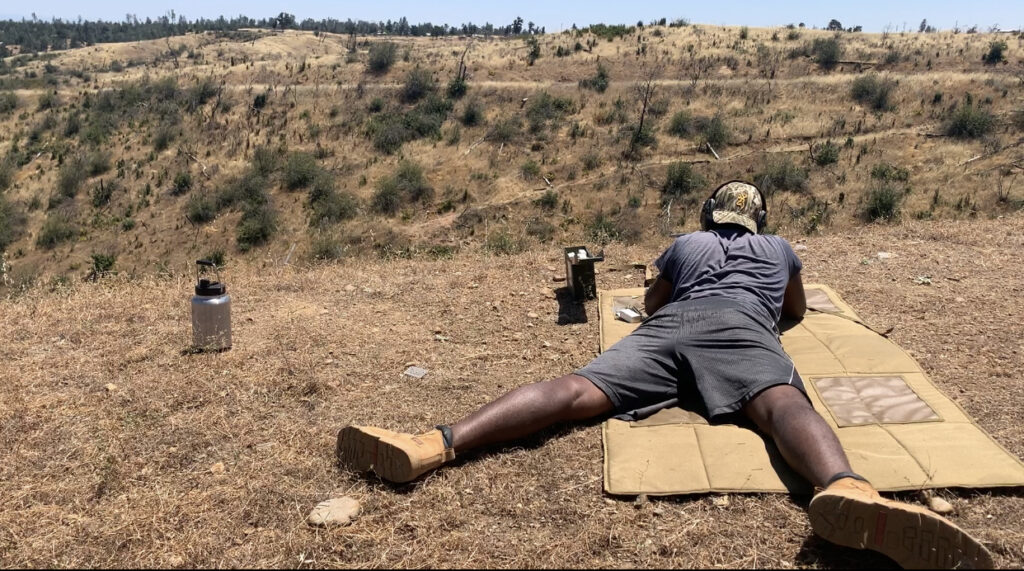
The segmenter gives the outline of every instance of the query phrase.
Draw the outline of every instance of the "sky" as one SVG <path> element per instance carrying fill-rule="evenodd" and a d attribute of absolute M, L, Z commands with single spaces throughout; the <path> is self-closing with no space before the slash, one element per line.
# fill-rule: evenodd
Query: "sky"
<path fill-rule="evenodd" d="M 753 27 L 772 27 L 803 22 L 809 27 L 825 27 L 831 19 L 837 19 L 846 27 L 860 25 L 868 32 L 917 30 L 923 18 L 938 29 L 967 28 L 976 24 L 981 32 L 995 25 L 1004 30 L 1024 28 L 1024 0 L 947 1 L 943 0 L 849 0 L 839 3 L 822 1 L 743 2 L 732 0 L 718 0 L 711 2 L 684 2 L 668 0 L 649 0 L 635 4 L 623 1 L 527 0 L 492 2 L 485 0 L 432 1 L 388 0 L 329 2 L 325 0 L 295 0 L 272 2 L 265 0 L 169 0 L 141 3 L 136 0 L 40 0 L 31 3 L 5 3 L 0 8 L 0 19 L 30 18 L 33 12 L 40 18 L 123 20 L 126 14 L 134 14 L 141 19 L 165 15 L 171 10 L 188 18 L 246 15 L 259 18 L 275 15 L 283 11 L 293 14 L 300 20 L 309 17 L 380 21 L 405 17 L 412 23 L 429 22 L 456 25 L 466 22 L 507 25 L 518 15 L 553 33 L 575 24 L 580 27 L 599 22 L 633 24 L 640 20 L 646 23 L 664 17 L 669 19 L 684 18 L 694 23 L 713 25 L 747 25 Z"/>

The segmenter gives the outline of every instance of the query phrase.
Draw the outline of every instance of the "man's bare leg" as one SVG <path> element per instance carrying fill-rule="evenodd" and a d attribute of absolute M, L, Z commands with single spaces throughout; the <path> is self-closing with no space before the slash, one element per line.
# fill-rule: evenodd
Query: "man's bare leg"
<path fill-rule="evenodd" d="M 392 482 L 408 482 L 454 458 L 459 453 L 484 445 L 514 440 L 532 434 L 557 422 L 588 419 L 610 411 L 614 407 L 602 390 L 585 378 L 577 375 L 567 375 L 559 378 L 520 387 L 491 402 L 452 426 L 441 426 L 429 432 L 417 435 L 394 432 L 374 427 L 351 425 L 340 430 L 337 443 L 337 455 L 341 463 L 358 471 L 372 471 Z"/>
<path fill-rule="evenodd" d="M 951 522 L 922 507 L 882 498 L 868 482 L 853 474 L 847 458 L 833 430 L 813 408 L 801 392 L 791 385 L 780 385 L 765 390 L 746 405 L 744 412 L 766 433 L 772 437 L 787 463 L 822 491 L 815 495 L 809 506 L 809 516 L 815 533 L 832 542 L 849 547 L 871 549 L 887 555 L 904 568 L 992 568 L 992 556 L 982 544 Z"/>
<path fill-rule="evenodd" d="M 744 413 L 754 421 L 762 431 L 771 437 L 789 465 L 817 487 L 824 487 L 835 474 L 852 471 L 848 460 L 833 430 L 807 400 L 800 390 L 790 385 L 777 385 L 760 393 L 745 406 Z"/>
<path fill-rule="evenodd" d="M 527 436 L 558 422 L 586 420 L 611 411 L 613 406 L 604 392 L 587 379 L 578 375 L 570 374 L 553 380 L 522 386 L 485 405 L 451 427 L 453 444 L 457 454 L 480 446 L 510 441 Z"/>

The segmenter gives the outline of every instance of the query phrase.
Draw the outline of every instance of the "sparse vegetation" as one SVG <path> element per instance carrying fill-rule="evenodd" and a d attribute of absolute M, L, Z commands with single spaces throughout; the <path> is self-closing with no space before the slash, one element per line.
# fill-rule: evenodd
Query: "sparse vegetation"
<path fill-rule="evenodd" d="M 894 185 L 887 183 L 882 183 L 872 187 L 869 191 L 864 212 L 868 221 L 893 221 L 899 218 L 901 205 L 904 198 L 904 192 Z"/>
<path fill-rule="evenodd" d="M 667 127 L 669 133 L 678 137 L 688 137 L 693 135 L 697 129 L 692 115 L 688 111 L 682 110 L 675 113 L 671 118 Z"/>
<path fill-rule="evenodd" d="M 662 187 L 662 194 L 664 199 L 685 197 L 703 188 L 707 183 L 706 179 L 699 173 L 694 170 L 691 164 L 684 162 L 678 161 L 670 164 L 667 169 L 665 182 Z"/>
<path fill-rule="evenodd" d="M 856 101 L 877 111 L 890 111 L 893 107 L 891 97 L 896 85 L 894 81 L 887 79 L 881 79 L 875 74 L 865 74 L 854 80 L 851 89 L 851 95 Z"/>
<path fill-rule="evenodd" d="M 383 74 L 387 73 L 395 62 L 397 57 L 397 47 L 394 43 L 385 41 L 372 43 L 369 49 L 369 54 L 367 62 L 367 68 L 371 73 L 378 74 Z"/>
<path fill-rule="evenodd" d="M 970 103 L 958 106 L 946 122 L 945 133 L 949 136 L 964 139 L 976 139 L 988 134 L 994 126 L 996 120 L 990 112 Z"/>
<path fill-rule="evenodd" d="M 708 119 L 701 119 L 698 123 L 698 131 L 703 141 L 711 145 L 716 149 L 721 149 L 727 145 L 731 135 L 727 124 L 721 114 L 716 114 Z"/>
<path fill-rule="evenodd" d="M 388 215 L 394 215 L 403 205 L 427 201 L 433 196 L 433 189 L 427 181 L 421 166 L 412 161 L 402 160 L 394 173 L 384 177 L 378 182 L 377 189 L 373 196 L 372 204 L 375 211 Z"/>
<path fill-rule="evenodd" d="M 313 155 L 303 152 L 293 152 L 288 155 L 284 164 L 282 171 L 282 176 L 284 187 L 288 190 L 293 191 L 309 187 L 320 173 L 321 169 Z"/>
<path fill-rule="evenodd" d="M 875 164 L 871 171 L 871 178 L 878 180 L 885 181 L 906 182 L 909 178 L 909 170 L 889 163 L 883 163 Z"/>
<path fill-rule="evenodd" d="M 802 192 L 807 190 L 808 171 L 797 165 L 788 157 L 782 157 L 769 161 L 754 177 L 754 181 L 765 194 L 769 195 L 777 190 L 786 191 Z"/>
<path fill-rule="evenodd" d="M 47 218 L 37 236 L 36 240 L 36 244 L 43 249 L 52 249 L 61 243 L 68 241 L 75 237 L 78 231 L 69 213 L 61 211 L 53 211 Z"/>
<path fill-rule="evenodd" d="M 176 174 L 173 182 L 172 189 L 173 194 L 180 195 L 187 193 L 192 187 L 193 182 L 191 174 L 187 171 L 183 171 Z"/>
<path fill-rule="evenodd" d="M 989 65 L 993 65 L 1004 62 L 1006 61 L 1005 52 L 1008 46 L 1006 42 L 1001 40 L 995 40 L 989 43 L 989 49 L 983 57 L 982 60 Z"/>
<path fill-rule="evenodd" d="M 812 160 L 819 166 L 825 166 L 837 163 L 839 159 L 840 151 L 840 146 L 831 141 L 827 141 L 816 145 L 812 148 Z"/>
<path fill-rule="evenodd" d="M 13 112 L 18 107 L 18 98 L 16 94 L 10 91 L 6 91 L 4 92 L 0 92 L 0 114 L 5 114 Z"/>
<path fill-rule="evenodd" d="M 838 37 L 834 36 L 829 38 L 818 38 L 814 39 L 809 50 L 816 63 L 823 69 L 830 70 L 835 67 L 842 57 L 843 48 Z"/>
<path fill-rule="evenodd" d="M 407 75 L 400 94 L 400 98 L 403 102 L 408 104 L 415 103 L 437 91 L 437 86 L 430 71 L 417 66 L 412 70 Z"/>
<path fill-rule="evenodd" d="M 9 245 L 20 237 L 24 229 L 25 219 L 24 213 L 16 209 L 12 203 L 8 201 L 4 195 L 0 193 L 0 253 L 2 253 Z"/>
<path fill-rule="evenodd" d="M 594 76 L 579 81 L 579 87 L 584 88 L 591 89 L 599 93 L 605 92 L 610 82 L 610 78 L 606 68 L 601 62 L 598 62 L 596 71 Z"/>

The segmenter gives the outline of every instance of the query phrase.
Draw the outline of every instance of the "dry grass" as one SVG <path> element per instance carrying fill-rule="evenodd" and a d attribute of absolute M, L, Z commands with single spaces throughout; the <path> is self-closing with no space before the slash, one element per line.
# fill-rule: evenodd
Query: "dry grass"
<path fill-rule="evenodd" d="M 563 269 L 557 248 L 541 248 L 511 257 L 492 257 L 471 246 L 449 260 L 346 260 L 334 265 L 300 267 L 236 262 L 224 275 L 234 300 L 234 349 L 221 354 L 187 355 L 189 279 L 184 264 L 166 278 L 113 278 L 49 291 L 41 286 L 0 304 L 0 561 L 12 566 L 615 567 L 879 567 L 887 562 L 876 556 L 830 546 L 812 537 L 804 512 L 806 499 L 777 495 L 732 495 L 724 508 L 707 496 L 635 502 L 602 495 L 600 430 L 597 424 L 554 430 L 521 445 L 468 457 L 412 485 L 395 487 L 336 468 L 333 442 L 338 428 L 352 421 L 411 431 L 454 420 L 517 385 L 566 373 L 593 358 L 598 347 L 595 303 L 586 304 L 587 323 L 560 325 L 553 276 Z M 1024 363 L 1020 269 L 1024 264 L 1024 215 L 999 219 L 875 225 L 801 240 L 805 280 L 831 284 L 874 327 L 895 327 L 891 337 L 920 361 L 935 382 L 1014 455 L 1024 456 L 1024 429 L 1019 421 Z M 959 509 L 953 520 L 990 546 L 1000 568 L 1024 565 L 1024 500 L 1019 491 L 946 491 L 940 493 Z M 364 514 L 350 527 L 325 531 L 307 527 L 303 518 L 318 501 L 343 493 L 361 500 Z M 654 259 L 666 241 L 652 238 L 635 247 L 609 246 L 599 288 L 640 285 L 639 272 L 611 271 L 614 265 Z M 421 381 L 400 376 L 410 362 L 430 370 Z M 883 262 L 879 250 L 896 255 Z"/>
<path fill-rule="evenodd" d="M 60 68 L 55 88 L 64 104 L 55 111 L 56 130 L 43 132 L 38 154 L 16 172 L 6 198 L 26 215 L 26 233 L 8 249 L 16 280 L 84 275 L 93 249 L 113 250 L 121 270 L 144 274 L 180 264 L 219 247 L 235 258 L 237 213 L 223 212 L 214 222 L 195 229 L 184 217 L 187 195 L 172 196 L 167 189 L 176 172 L 190 171 L 198 192 L 214 192 L 244 167 L 256 145 L 285 146 L 290 151 L 326 150 L 322 165 L 335 174 L 339 187 L 368 202 L 376 180 L 392 172 L 401 158 L 416 157 L 437 193 L 433 203 L 385 219 L 364 209 L 357 224 L 342 225 L 338 233 L 358 240 L 365 229 L 385 226 L 411 243 L 458 244 L 467 237 L 449 212 L 437 212 L 445 196 L 467 196 L 456 208 L 505 209 L 510 222 L 520 230 L 535 214 L 531 201 L 547 190 L 547 183 L 522 179 L 520 165 L 533 160 L 570 208 L 547 217 L 559 227 L 555 240 L 575 241 L 587 234 L 584 222 L 596 212 L 614 210 L 639 197 L 642 206 L 635 215 L 646 227 L 678 231 L 696 227 L 696 204 L 676 205 L 672 219 L 661 221 L 659 188 L 668 163 L 678 160 L 699 161 L 697 168 L 711 181 L 750 176 L 780 153 L 809 166 L 808 145 L 829 140 L 845 144 L 838 163 L 825 168 L 811 166 L 807 193 L 780 193 L 775 224 L 784 232 L 842 232 L 861 225 L 860 201 L 870 186 L 868 172 L 883 160 L 912 170 L 904 216 L 949 219 L 1017 211 L 1024 203 L 1018 175 L 1024 160 L 1020 136 L 1004 120 L 1024 104 L 1014 61 L 1021 59 L 1021 40 L 1009 41 L 1009 65 L 987 66 L 980 62 L 991 34 L 842 34 L 846 60 L 872 64 L 845 63 L 825 74 L 810 58 L 788 58 L 789 51 L 828 32 L 803 29 L 799 40 L 786 40 L 786 30 L 754 29 L 741 41 L 738 27 L 691 26 L 652 28 L 561 58 L 553 55 L 557 46 L 571 48 L 578 39 L 562 33 L 540 37 L 542 57 L 527 67 L 525 44 L 521 39 L 397 38 L 400 57 L 391 71 L 380 77 L 365 73 L 368 43 L 381 39 L 362 37 L 354 62 L 346 52 L 346 36 L 258 32 L 247 42 L 207 34 L 144 42 L 94 46 L 58 53 L 51 62 L 33 61 L 17 71 L 43 74 L 46 62 Z M 117 88 L 127 81 L 172 76 L 185 88 L 204 78 L 223 86 L 227 108 L 210 120 L 212 103 L 181 119 L 182 134 L 167 149 L 150 157 L 156 120 L 122 126 L 103 146 L 125 165 L 121 189 L 102 212 L 80 203 L 81 238 L 46 252 L 34 244 L 56 182 L 60 154 L 77 145 L 58 135 L 74 108 L 83 106 L 84 94 Z M 364 134 L 370 100 L 379 96 L 391 104 L 406 74 L 417 66 L 432 71 L 443 88 L 468 46 L 469 97 L 482 101 L 486 122 L 462 129 L 459 143 L 422 139 L 406 143 L 397 155 L 380 155 Z M 622 98 L 627 123 L 638 115 L 633 83 L 651 69 L 661 70 L 656 97 L 668 103 L 654 130 L 659 142 L 637 164 L 622 160 L 621 124 L 599 121 Z M 573 99 L 577 110 L 540 137 L 525 135 L 507 144 L 482 140 L 498 120 L 524 115 L 522 98 L 536 98 L 541 90 Z M 672 114 L 685 109 L 697 117 L 723 113 L 733 135 L 719 162 L 698 149 L 699 138 L 676 138 L 663 130 Z M 1000 128 L 985 141 L 958 141 L 936 136 L 949 108 L 969 94 L 1000 118 Z M 302 198 L 273 185 L 269 192 L 281 218 L 273 246 L 305 252 L 311 239 Z M 26 134 L 48 116 L 35 105 L 45 90 L 32 84 L 17 91 L 22 108 L 0 119 L 0 155 L 26 143 Z M 853 102 L 848 92 L 853 79 L 871 69 L 897 82 L 893 112 L 875 113 Z M 593 74 L 599 57 L 611 76 L 611 86 L 602 94 L 578 88 L 578 81 Z M 830 205 L 834 214 L 826 224 L 809 224 L 807 205 L 812 200 Z M 254 97 L 269 89 L 269 103 L 258 119 L 248 114 Z M 694 57 L 715 60 L 696 80 L 689 72 Z M 596 152 L 602 166 L 584 173 L 580 158 Z M 445 137 L 453 130 L 464 99 L 441 129 Z M 776 67 L 773 78 L 757 53 L 763 47 Z M 128 211 L 136 224 L 126 231 L 118 224 Z M 999 202 L 997 189 L 1003 182 L 1011 200 Z M 269 250 L 257 248 L 247 259 L 266 259 Z M 575 123 L 586 133 L 580 139 L 569 136 Z M 481 227 L 468 239 L 475 244 L 488 230 Z M 147 202 L 140 195 L 147 183 L 154 189 Z M 118 73 L 109 68 L 115 59 L 125 67 Z M 70 72 L 90 73 L 88 82 Z M 168 51 L 185 47 L 175 60 Z"/>

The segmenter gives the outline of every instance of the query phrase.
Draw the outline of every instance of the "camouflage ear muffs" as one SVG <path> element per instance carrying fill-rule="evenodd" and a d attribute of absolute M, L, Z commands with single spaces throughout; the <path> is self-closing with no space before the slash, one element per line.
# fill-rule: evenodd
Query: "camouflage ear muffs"
<path fill-rule="evenodd" d="M 756 186 L 743 181 L 733 180 L 720 185 L 703 204 L 701 214 L 701 226 L 703 230 L 707 230 L 715 224 L 738 224 L 755 233 L 762 233 L 767 222 L 764 195 Z"/>

